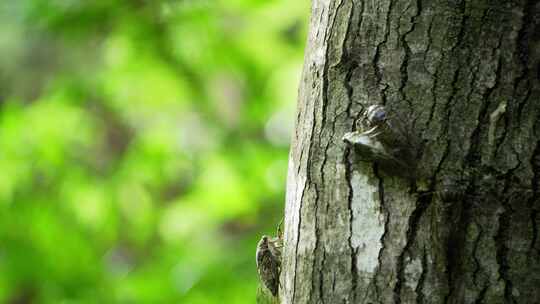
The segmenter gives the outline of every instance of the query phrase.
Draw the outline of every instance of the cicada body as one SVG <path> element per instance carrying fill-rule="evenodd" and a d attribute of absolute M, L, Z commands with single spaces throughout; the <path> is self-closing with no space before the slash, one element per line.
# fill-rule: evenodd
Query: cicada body
<path fill-rule="evenodd" d="M 390 118 L 384 106 L 380 105 L 371 105 L 362 113 L 362 119 L 357 122 L 356 131 L 346 133 L 342 139 L 347 143 L 354 147 L 356 152 L 360 155 L 362 160 L 376 162 L 388 169 L 398 172 L 414 173 L 414 154 L 414 150 L 411 144 L 410 136 L 402 125 L 402 121 Z"/>
<path fill-rule="evenodd" d="M 277 297 L 279 286 L 279 279 L 281 264 L 281 239 L 278 237 L 274 238 L 264 235 L 257 245 L 256 256 L 257 269 L 262 285 L 269 290 L 274 297 Z"/>

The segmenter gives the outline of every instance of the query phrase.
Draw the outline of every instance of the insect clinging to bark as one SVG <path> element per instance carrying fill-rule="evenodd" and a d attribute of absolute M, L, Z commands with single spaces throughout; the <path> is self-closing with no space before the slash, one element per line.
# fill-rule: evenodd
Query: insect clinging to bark
<path fill-rule="evenodd" d="M 357 123 L 356 130 L 345 134 L 342 140 L 353 147 L 357 153 L 363 160 L 376 162 L 387 168 L 391 169 L 398 173 L 404 173 L 408 174 L 415 171 L 415 164 L 414 149 L 410 135 L 405 130 L 404 122 L 390 116 L 385 107 L 381 105 L 371 105 L 366 110 L 361 113 L 362 117 Z"/>
<path fill-rule="evenodd" d="M 264 235 L 259 242 L 257 246 L 256 257 L 257 268 L 261 282 L 272 294 L 273 296 L 277 296 L 279 284 L 279 277 L 281 265 L 281 241 L 279 237 L 274 238 Z"/>
<path fill-rule="evenodd" d="M 277 237 L 272 237 L 265 235 L 263 235 L 257 246 L 256 255 L 256 261 L 258 273 L 263 287 L 269 290 L 273 297 L 277 298 L 279 286 L 279 279 L 281 267 L 281 253 L 283 242 L 281 228 L 281 221 L 278 227 Z"/>

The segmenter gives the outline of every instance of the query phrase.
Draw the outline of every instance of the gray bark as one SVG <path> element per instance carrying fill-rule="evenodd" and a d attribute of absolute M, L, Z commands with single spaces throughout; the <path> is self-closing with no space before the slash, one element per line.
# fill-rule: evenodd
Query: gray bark
<path fill-rule="evenodd" d="M 461 1 L 423 0 L 313 0 L 308 41 L 298 103 L 298 115 L 290 156 L 287 189 L 284 247 L 280 294 L 283 303 L 540 303 L 540 244 L 538 237 L 540 198 L 540 4 L 536 1 L 465 0 Z M 407 126 L 412 138 L 416 138 L 418 173 L 408 178 L 382 170 L 378 164 L 364 161 L 342 141 L 342 135 L 353 130 L 361 110 L 370 104 L 382 104 Z"/>

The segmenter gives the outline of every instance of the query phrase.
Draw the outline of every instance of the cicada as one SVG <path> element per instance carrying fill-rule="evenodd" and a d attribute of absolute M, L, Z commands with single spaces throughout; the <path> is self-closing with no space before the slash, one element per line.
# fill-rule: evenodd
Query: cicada
<path fill-rule="evenodd" d="M 279 281 L 281 266 L 283 240 L 280 228 L 278 228 L 278 235 L 274 237 L 263 235 L 257 245 L 256 254 L 256 263 L 258 272 L 262 287 L 259 293 L 258 300 L 259 303 L 272 303 L 278 301 Z M 267 296 L 268 292 L 270 293 L 270 297 Z M 263 298 L 272 298 L 266 300 Z"/>
<path fill-rule="evenodd" d="M 355 131 L 346 133 L 343 137 L 343 141 L 354 147 L 356 152 L 360 155 L 363 160 L 376 162 L 382 164 L 385 168 L 399 169 L 394 171 L 410 172 L 414 167 L 414 149 L 412 146 L 411 136 L 405 131 L 404 122 L 396 119 L 391 119 L 383 105 L 371 105 L 366 110 L 361 113 L 361 119 L 357 122 Z"/>

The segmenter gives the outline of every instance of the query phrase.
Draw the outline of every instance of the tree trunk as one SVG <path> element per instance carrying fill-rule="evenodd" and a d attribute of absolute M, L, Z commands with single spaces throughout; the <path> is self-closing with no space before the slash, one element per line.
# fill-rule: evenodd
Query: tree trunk
<path fill-rule="evenodd" d="M 540 198 L 540 5 L 535 1 L 468 0 L 464 1 L 348 0 L 313 0 L 311 21 L 302 81 L 299 92 L 298 116 L 289 160 L 285 223 L 285 243 L 279 296 L 284 303 L 540 303 L 540 244 L 538 237 Z M 415 157 L 413 174 L 400 174 L 382 169 L 378 163 L 363 160 L 355 150 L 342 141 L 343 134 L 354 130 L 363 109 L 372 104 L 384 105 L 388 113 L 404 124 L 414 143 Z"/>

